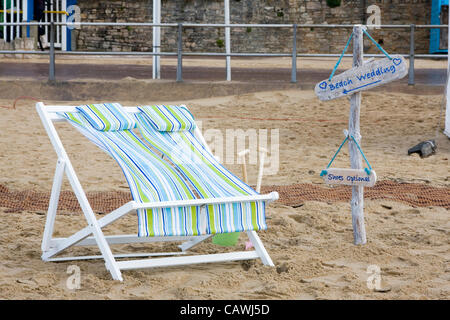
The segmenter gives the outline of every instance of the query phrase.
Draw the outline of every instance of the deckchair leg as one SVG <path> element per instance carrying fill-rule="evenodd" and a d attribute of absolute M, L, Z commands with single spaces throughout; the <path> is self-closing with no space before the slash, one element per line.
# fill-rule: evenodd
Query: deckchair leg
<path fill-rule="evenodd" d="M 91 230 L 103 257 L 104 257 L 106 267 L 110 272 L 113 278 L 113 279 L 123 281 L 120 270 L 108 244 L 85 194 L 73 168 L 66 152 L 49 115 L 45 110 L 45 105 L 41 102 L 37 103 L 36 108 L 59 159 L 64 161 L 64 170 L 80 205 Z M 61 182 L 57 179 L 55 179 L 56 187 Z M 55 188 L 54 194 L 59 193 L 59 188 Z M 53 210 L 48 219 L 52 221 Z M 49 228 L 47 232 L 49 233 L 51 229 Z M 58 168 L 58 174 L 59 172 L 60 168 Z"/>
<path fill-rule="evenodd" d="M 200 243 L 207 239 L 211 237 L 213 235 L 206 235 L 202 236 L 199 236 L 196 238 L 186 242 L 182 243 L 179 247 L 182 251 L 186 251 Z"/>
<path fill-rule="evenodd" d="M 46 221 L 43 238 L 42 245 L 41 247 L 43 252 L 45 252 L 49 250 L 54 228 L 54 224 L 58 205 L 61 187 L 64 174 L 65 163 L 62 159 L 58 159 L 54 177 L 52 189 Z"/>
<path fill-rule="evenodd" d="M 259 237 L 256 233 L 255 231 L 247 231 L 247 234 L 255 249 L 258 255 L 261 259 L 264 265 L 273 266 L 275 266 L 274 265 L 271 259 L 262 242 Z"/>
<path fill-rule="evenodd" d="M 76 196 L 84 214 L 102 255 L 105 261 L 105 265 L 107 269 L 111 274 L 114 280 L 123 281 L 122 275 L 115 259 L 107 242 L 99 224 L 78 179 L 72 166 L 68 163 L 66 167 L 66 172 L 67 176 Z"/>

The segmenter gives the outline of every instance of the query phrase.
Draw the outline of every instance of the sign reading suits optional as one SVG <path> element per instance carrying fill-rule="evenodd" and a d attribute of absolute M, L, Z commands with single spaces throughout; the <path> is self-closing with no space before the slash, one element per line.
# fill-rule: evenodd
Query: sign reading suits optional
<path fill-rule="evenodd" d="M 375 171 L 371 169 L 371 173 L 369 176 L 365 170 L 354 169 L 326 168 L 327 174 L 323 176 L 325 183 L 330 184 L 349 185 L 353 186 L 357 185 L 360 186 L 371 187 L 375 185 L 377 178 Z"/>
<path fill-rule="evenodd" d="M 357 92 L 370 89 L 402 78 L 408 74 L 408 67 L 405 59 L 399 55 L 392 55 L 391 59 L 387 58 L 371 61 L 362 65 L 363 66 L 353 68 L 333 77 L 330 82 L 328 79 L 320 82 L 315 86 L 315 92 L 319 99 L 324 101 L 350 95 Z"/>

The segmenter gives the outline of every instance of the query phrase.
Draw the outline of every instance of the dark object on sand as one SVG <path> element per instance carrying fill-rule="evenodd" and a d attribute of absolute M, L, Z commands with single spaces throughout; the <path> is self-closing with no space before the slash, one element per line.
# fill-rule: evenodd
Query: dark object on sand
<path fill-rule="evenodd" d="M 422 159 L 423 158 L 427 157 L 435 153 L 437 147 L 434 140 L 429 140 L 420 143 L 413 147 L 408 150 L 408 155 L 410 155 L 413 153 L 419 153 Z"/>

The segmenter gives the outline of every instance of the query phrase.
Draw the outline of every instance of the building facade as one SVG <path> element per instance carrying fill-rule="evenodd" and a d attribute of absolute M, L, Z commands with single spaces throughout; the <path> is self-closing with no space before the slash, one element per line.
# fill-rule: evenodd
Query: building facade
<path fill-rule="evenodd" d="M 366 11 L 369 6 L 375 4 L 380 8 L 381 24 L 430 24 L 431 10 L 431 0 L 334 0 L 341 4 L 332 8 L 332 0 L 230 0 L 231 23 L 316 24 L 365 24 L 370 16 Z M 125 28 L 88 27 L 78 31 L 76 45 L 79 50 L 151 51 L 152 28 L 133 27 Z M 81 21 L 140 22 L 152 22 L 152 0 L 117 1 L 78 0 L 81 11 Z M 234 28 L 230 31 L 232 52 L 290 52 L 292 48 L 292 29 Z M 165 23 L 184 22 L 199 23 L 224 23 L 224 7 L 223 0 L 162 0 L 161 21 Z M 340 53 L 350 33 L 350 29 L 300 28 L 297 40 L 299 53 Z M 183 34 L 183 50 L 194 51 L 224 52 L 224 28 L 185 28 Z M 388 51 L 398 53 L 408 53 L 410 36 L 408 29 L 373 29 L 370 34 Z M 176 28 L 161 28 L 161 51 L 175 52 L 177 44 Z M 415 36 L 417 53 L 429 53 L 430 29 L 416 29 Z M 375 47 L 366 40 L 365 45 L 366 52 L 377 52 Z"/>
<path fill-rule="evenodd" d="M 448 20 L 448 0 L 230 0 L 231 23 L 274 24 L 366 24 L 372 13 L 367 13 L 369 6 L 377 5 L 381 24 L 422 24 L 439 23 L 445 11 Z M 93 22 L 152 22 L 153 0 L 48 0 L 45 13 L 42 20 L 60 22 L 70 21 Z M 115 51 L 152 51 L 152 27 L 138 27 L 84 26 L 75 30 L 63 27 L 57 27 L 56 46 L 62 50 Z M 264 28 L 231 28 L 231 52 L 291 52 L 293 28 Z M 162 0 L 161 23 L 224 23 L 224 0 Z M 350 29 L 310 28 L 299 28 L 297 36 L 298 53 L 340 53 L 350 34 Z M 210 27 L 190 27 L 183 29 L 183 50 L 194 52 L 223 52 L 225 45 L 224 28 Z M 13 22 L 22 20 L 29 21 L 35 19 L 35 8 L 39 0 L 0 0 L 0 20 Z M 408 53 L 410 37 L 409 29 L 372 29 L 371 34 L 388 52 Z M 445 38 L 439 35 L 439 30 L 432 31 L 422 28 L 415 31 L 416 53 L 428 53 L 431 47 L 441 52 L 439 46 L 447 46 L 441 40 Z M 177 28 L 161 28 L 161 52 L 175 52 L 177 47 Z M 7 42 L 23 36 L 22 29 L 13 26 L 0 29 L 0 36 Z M 365 52 L 374 53 L 378 50 L 366 39 Z M 45 27 L 45 35 L 49 39 L 49 28 Z M 434 44 L 434 48 L 430 43 L 430 39 Z M 447 10 L 440 10 L 446 6 Z M 73 18 L 76 13 L 77 19 Z"/>

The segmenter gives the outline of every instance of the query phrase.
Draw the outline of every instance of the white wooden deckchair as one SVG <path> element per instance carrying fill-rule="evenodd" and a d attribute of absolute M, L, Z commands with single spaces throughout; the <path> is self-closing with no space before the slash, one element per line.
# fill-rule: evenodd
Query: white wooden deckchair
<path fill-rule="evenodd" d="M 200 233 L 196 230 L 186 230 L 185 235 L 169 231 L 165 225 L 160 234 L 118 235 L 105 236 L 102 229 L 130 212 L 138 212 L 138 216 L 146 218 L 152 210 L 156 213 L 185 212 L 190 211 L 198 213 L 197 218 L 206 213 L 205 207 L 218 207 L 238 204 L 244 209 L 251 203 L 259 205 L 278 200 L 278 193 L 274 192 L 265 195 L 253 194 L 223 197 L 207 198 L 196 198 L 191 196 L 189 190 L 169 195 L 170 200 L 162 201 L 144 201 L 136 198 L 132 191 L 134 201 L 129 202 L 97 220 L 53 123 L 65 121 L 74 122 L 81 121 L 84 115 L 80 110 L 85 110 L 74 106 L 47 106 L 39 102 L 36 107 L 45 129 L 56 152 L 58 158 L 42 242 L 42 260 L 47 261 L 83 260 L 103 258 L 107 269 L 111 274 L 113 279 L 123 281 L 121 270 L 157 267 L 256 259 L 261 259 L 264 265 L 273 266 L 272 261 L 255 231 L 248 228 L 244 230 L 247 234 L 255 249 L 254 251 L 242 251 L 218 254 L 198 255 L 186 255 L 188 250 L 211 236 L 210 228 L 203 226 Z M 53 232 L 62 182 L 64 175 L 66 175 L 81 207 L 88 225 L 79 231 L 66 238 L 53 238 Z M 183 242 L 180 246 L 181 252 L 126 254 L 113 254 L 109 245 L 119 244 L 160 242 L 167 241 Z M 165 172 L 155 172 L 155 179 L 166 179 L 172 181 L 166 186 L 183 184 L 182 180 L 173 182 L 177 177 L 172 176 L 178 172 L 168 168 L 164 162 L 155 158 L 140 141 L 136 140 L 136 146 L 119 149 L 124 152 L 135 153 L 141 147 L 149 156 L 148 168 L 159 168 Z M 98 246 L 102 255 L 94 256 L 62 257 L 53 257 L 71 246 Z M 120 144 L 120 140 L 115 141 L 116 134 L 111 132 L 107 133 L 100 133 L 93 129 L 79 128 L 78 129 L 106 152 L 109 147 L 105 143 L 106 139 L 111 139 L 116 145 Z M 141 112 L 137 107 L 124 107 L 125 113 L 130 116 Z M 171 257 L 143 259 L 127 259 L 134 257 L 169 256 L 180 255 L 176 257 Z M 197 127 L 194 131 L 198 141 L 205 143 L 200 131 Z M 139 155 L 131 155 L 144 162 L 148 161 Z M 128 129 L 132 140 L 139 139 Z M 125 175 L 129 184 L 133 177 Z M 123 167 L 124 163 L 115 158 L 119 163 Z M 241 216 L 245 218 L 245 211 Z M 119 122 L 119 127 L 124 123 Z"/>

